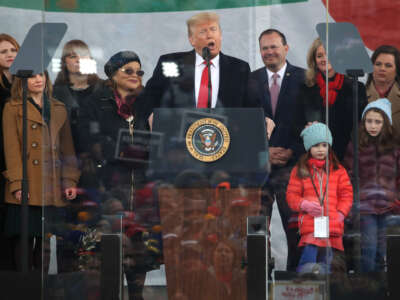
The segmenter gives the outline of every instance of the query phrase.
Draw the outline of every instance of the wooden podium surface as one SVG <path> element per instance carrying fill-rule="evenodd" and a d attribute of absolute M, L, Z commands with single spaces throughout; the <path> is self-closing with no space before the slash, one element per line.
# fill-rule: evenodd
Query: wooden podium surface
<path fill-rule="evenodd" d="M 160 212 L 163 237 L 164 261 L 166 268 L 168 299 L 178 300 L 182 299 L 201 300 L 246 299 L 246 268 L 241 264 L 246 258 L 246 224 L 247 216 L 259 214 L 261 207 L 261 190 L 257 188 L 211 189 L 176 188 L 172 186 L 166 186 L 159 189 Z"/>

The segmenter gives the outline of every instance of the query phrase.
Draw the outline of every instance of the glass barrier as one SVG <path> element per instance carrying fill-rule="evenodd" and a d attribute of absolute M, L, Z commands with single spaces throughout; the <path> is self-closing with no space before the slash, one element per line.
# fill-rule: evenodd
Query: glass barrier
<path fill-rule="evenodd" d="M 395 15 L 400 7 L 395 1 L 315 0 L 147 1 L 80 1 L 76 0 L 20 1 L 0 0 L 0 73 L 0 103 L 2 119 L 0 237 L 0 275 L 5 299 L 18 299 L 37 292 L 46 299 L 334 299 L 350 298 L 397 299 L 400 292 L 396 286 L 399 239 L 399 174 L 397 106 L 400 56 L 397 48 Z M 27 189 L 23 188 L 23 79 L 15 71 L 34 69 L 27 79 Z M 24 43 L 32 26 L 40 22 L 37 38 L 28 46 Z M 46 26 L 57 27 L 56 23 L 66 24 L 66 31 L 49 31 Z M 28 286 L 25 295 L 11 283 L 17 281 Z"/>

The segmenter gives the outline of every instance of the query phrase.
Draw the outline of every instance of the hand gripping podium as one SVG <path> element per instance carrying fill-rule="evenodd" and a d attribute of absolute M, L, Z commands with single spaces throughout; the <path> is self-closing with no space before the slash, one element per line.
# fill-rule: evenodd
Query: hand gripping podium
<path fill-rule="evenodd" d="M 157 133 L 158 137 L 151 146 L 149 172 L 152 179 L 160 181 L 158 193 L 163 242 L 164 260 L 166 271 L 169 299 L 214 299 L 247 299 L 246 268 L 247 254 L 246 248 L 247 216 L 258 216 L 261 211 L 261 188 L 268 175 L 269 160 L 264 115 L 261 109 L 228 109 L 222 108 L 209 110 L 163 108 L 155 110 L 153 133 Z"/>

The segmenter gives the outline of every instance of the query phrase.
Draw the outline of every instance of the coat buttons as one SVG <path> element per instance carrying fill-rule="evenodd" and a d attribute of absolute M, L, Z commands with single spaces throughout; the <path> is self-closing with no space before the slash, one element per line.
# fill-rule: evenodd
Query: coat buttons
<path fill-rule="evenodd" d="M 35 159 L 33 161 L 33 165 L 38 165 L 39 164 L 39 160 Z"/>
<path fill-rule="evenodd" d="M 38 147 L 38 143 L 36 142 L 32 142 L 31 146 L 33 147 L 31 148 L 37 148 Z"/>
<path fill-rule="evenodd" d="M 32 129 L 36 129 L 38 125 L 36 124 L 32 124 L 31 127 Z"/>

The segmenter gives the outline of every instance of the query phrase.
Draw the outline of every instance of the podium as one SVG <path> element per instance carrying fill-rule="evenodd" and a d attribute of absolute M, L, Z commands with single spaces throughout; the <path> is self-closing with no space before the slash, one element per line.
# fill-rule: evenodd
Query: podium
<path fill-rule="evenodd" d="M 209 299 L 218 300 L 247 299 L 246 268 L 247 254 L 246 234 L 247 216 L 258 216 L 261 211 L 261 187 L 268 177 L 269 162 L 264 115 L 261 109 L 227 109 L 221 108 L 212 110 L 180 109 L 157 109 L 154 114 L 153 130 L 159 137 L 151 145 L 149 172 L 152 179 L 160 181 L 158 195 L 163 242 L 163 252 L 167 279 L 168 299 Z"/>

